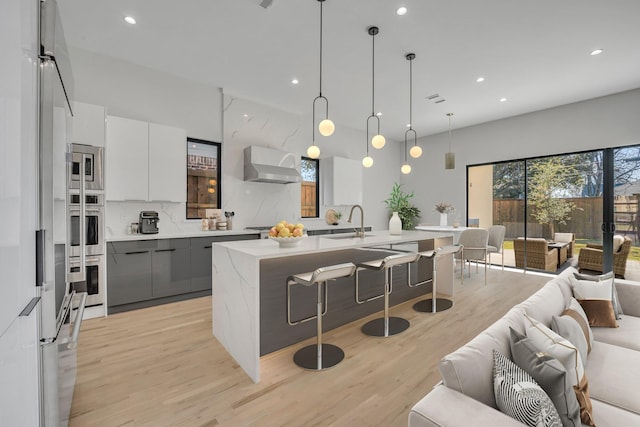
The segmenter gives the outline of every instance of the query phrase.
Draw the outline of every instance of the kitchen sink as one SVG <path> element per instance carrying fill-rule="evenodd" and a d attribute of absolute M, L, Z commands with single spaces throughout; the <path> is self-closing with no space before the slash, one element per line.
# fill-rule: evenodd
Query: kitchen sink
<path fill-rule="evenodd" d="M 348 239 L 363 238 L 361 237 L 351 233 L 338 233 L 340 234 L 324 235 L 323 235 L 318 236 L 322 238 L 333 239 Z M 371 237 L 376 236 L 373 234 L 365 234 L 364 237 Z"/>

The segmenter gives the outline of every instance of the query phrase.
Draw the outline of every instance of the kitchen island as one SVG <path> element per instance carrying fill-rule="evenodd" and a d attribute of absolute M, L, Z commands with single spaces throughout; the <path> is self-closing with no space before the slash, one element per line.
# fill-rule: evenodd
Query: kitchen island
<path fill-rule="evenodd" d="M 341 235 L 305 237 L 295 247 L 281 248 L 273 240 L 260 240 L 214 243 L 212 258 L 213 334 L 255 383 L 260 380 L 260 356 L 316 335 L 314 321 L 290 327 L 287 322 L 286 280 L 289 275 L 312 271 L 316 268 L 346 262 L 359 262 L 382 258 L 394 251 L 423 251 L 451 244 L 454 237 L 425 231 L 403 231 L 401 235 L 391 235 L 386 231 L 367 232 L 364 238 Z M 360 305 L 355 303 L 354 277 L 332 281 L 329 285 L 329 310 L 323 320 L 326 331 L 382 310 L 382 299 Z M 431 292 L 432 260 L 421 259 L 411 267 L 411 282 L 427 281 L 426 285 L 413 288 L 407 287 L 407 268 L 401 267 L 394 269 L 390 307 Z M 316 289 L 297 286 L 292 289 L 291 317 L 295 319 L 313 314 L 315 310 Z M 382 293 L 384 276 L 382 272 L 362 271 L 360 275 L 361 299 Z M 437 288 L 439 294 L 453 296 L 453 259 L 440 259 Z"/>

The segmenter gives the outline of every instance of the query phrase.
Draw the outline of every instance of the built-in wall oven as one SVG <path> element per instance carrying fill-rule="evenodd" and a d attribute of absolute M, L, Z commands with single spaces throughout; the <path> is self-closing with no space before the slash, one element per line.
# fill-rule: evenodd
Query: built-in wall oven
<path fill-rule="evenodd" d="M 104 236 L 104 213 L 103 194 L 85 194 L 85 255 L 100 255 L 104 254 L 105 247 Z M 81 209 L 79 201 L 81 196 L 76 193 L 71 193 L 68 210 L 69 220 L 69 245 L 70 257 L 76 257 L 80 256 L 81 233 L 80 226 Z"/>
<path fill-rule="evenodd" d="M 104 190 L 103 173 L 103 148 L 101 147 L 78 144 L 71 144 L 71 165 L 69 189 L 80 189 L 81 174 L 84 174 L 86 190 Z"/>
<path fill-rule="evenodd" d="M 104 284 L 102 279 L 106 276 L 104 270 L 104 255 L 97 255 L 95 256 L 87 256 L 85 259 L 85 281 L 75 282 L 70 284 L 71 288 L 70 291 L 74 290 L 78 293 L 87 292 L 86 307 L 89 307 L 104 304 Z M 80 257 L 71 257 L 69 260 L 69 268 L 71 273 L 80 271 Z"/>

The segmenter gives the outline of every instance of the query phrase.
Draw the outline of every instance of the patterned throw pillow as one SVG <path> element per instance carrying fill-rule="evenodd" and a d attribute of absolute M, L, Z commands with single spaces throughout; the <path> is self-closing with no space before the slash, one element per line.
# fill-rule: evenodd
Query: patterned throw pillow
<path fill-rule="evenodd" d="M 498 350 L 493 350 L 494 362 L 493 372 L 495 400 L 499 409 L 504 413 L 529 426 L 542 427 L 550 426 L 557 427 L 562 427 L 559 415 L 550 398 L 532 377 L 503 355 Z"/>
<path fill-rule="evenodd" d="M 578 301 L 584 310 L 588 318 L 590 326 L 613 327 L 618 327 L 615 313 L 613 305 L 613 295 L 612 291 L 613 283 L 613 278 L 597 282 L 586 280 L 579 280 L 574 277 L 569 276 L 571 286 L 574 296 Z"/>

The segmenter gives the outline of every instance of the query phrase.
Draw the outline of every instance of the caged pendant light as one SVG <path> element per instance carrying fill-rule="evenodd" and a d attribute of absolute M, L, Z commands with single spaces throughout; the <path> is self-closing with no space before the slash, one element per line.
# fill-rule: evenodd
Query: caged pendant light
<path fill-rule="evenodd" d="M 451 134 L 451 118 L 453 115 L 453 113 L 447 113 L 448 118 L 449 122 L 448 128 L 449 144 L 449 150 L 445 155 L 445 169 L 447 170 L 451 170 L 455 169 L 455 154 L 451 150 L 452 135 Z"/>
<path fill-rule="evenodd" d="M 406 55 L 406 59 L 410 61 L 410 99 L 409 108 L 410 112 L 409 129 L 405 133 L 405 146 L 406 144 L 407 136 L 409 132 L 413 133 L 414 144 L 411 148 L 409 154 L 414 158 L 418 158 L 422 155 L 422 151 L 421 147 L 417 145 L 417 135 L 415 131 L 412 127 L 413 122 L 412 117 L 412 62 L 415 57 L 415 53 L 410 53 Z"/>
<path fill-rule="evenodd" d="M 325 0 L 317 0 L 320 4 L 320 48 L 319 85 L 319 95 L 313 101 L 313 111 L 312 115 L 313 125 L 313 141 L 312 146 L 309 147 L 307 151 L 308 156 L 315 159 L 319 157 L 320 151 L 319 147 L 315 143 L 315 112 L 316 102 L 320 99 L 324 100 L 325 104 L 325 118 L 319 123 L 318 128 L 319 133 L 324 136 L 328 136 L 332 135 L 335 129 L 335 125 L 328 117 L 328 99 L 322 95 L 322 62 L 323 30 L 323 4 Z"/>

